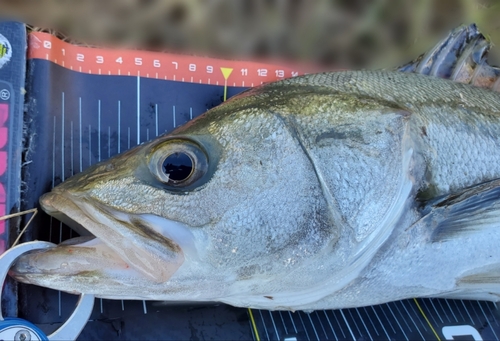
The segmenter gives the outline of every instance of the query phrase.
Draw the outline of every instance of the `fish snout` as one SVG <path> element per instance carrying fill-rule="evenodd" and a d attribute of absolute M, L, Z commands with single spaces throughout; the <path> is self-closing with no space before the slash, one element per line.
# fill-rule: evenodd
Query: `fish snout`
<path fill-rule="evenodd" d="M 46 193 L 40 197 L 39 202 L 42 208 L 47 214 L 51 215 L 58 212 L 59 210 L 54 207 L 54 201 L 57 200 L 57 194 L 53 192 L 48 192 L 50 193 Z"/>

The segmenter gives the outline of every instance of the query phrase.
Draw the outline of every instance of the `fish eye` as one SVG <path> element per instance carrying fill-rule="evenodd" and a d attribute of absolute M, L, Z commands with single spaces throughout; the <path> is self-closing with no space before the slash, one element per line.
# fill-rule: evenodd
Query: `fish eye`
<path fill-rule="evenodd" d="M 182 152 L 175 152 L 167 156 L 163 162 L 163 172 L 168 176 L 169 180 L 178 182 L 187 180 L 192 173 L 193 167 L 193 162 L 190 157 L 186 153 Z"/>
<path fill-rule="evenodd" d="M 157 179 L 166 185 L 178 188 L 183 188 L 192 185 L 206 173 L 208 168 L 208 160 L 205 152 L 195 143 L 189 140 L 176 139 L 169 140 L 158 146 L 153 150 L 149 161 L 150 169 Z"/>

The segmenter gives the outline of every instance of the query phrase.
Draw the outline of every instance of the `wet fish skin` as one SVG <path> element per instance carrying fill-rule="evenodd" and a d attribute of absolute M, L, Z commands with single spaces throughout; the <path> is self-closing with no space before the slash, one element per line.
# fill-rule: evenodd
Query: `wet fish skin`
<path fill-rule="evenodd" d="M 171 133 L 115 157 L 63 183 L 41 199 L 42 207 L 51 214 L 61 211 L 97 236 L 96 240 L 23 256 L 12 271 L 18 280 L 66 291 L 92 293 L 104 298 L 182 301 L 218 301 L 245 307 L 300 310 L 354 307 L 419 296 L 474 298 L 499 300 L 500 283 L 489 283 L 500 268 L 499 198 L 494 195 L 495 186 L 480 187 L 500 177 L 500 95 L 491 91 L 427 76 L 386 71 L 327 73 L 303 76 L 266 85 L 243 93 Z M 205 175 L 186 188 L 172 188 L 159 181 L 151 171 L 150 159 L 173 142 L 196 147 L 208 157 L 208 168 Z M 97 249 L 125 261 L 131 267 L 92 264 L 90 275 L 86 265 L 96 255 Z M 468 208 L 467 216 L 458 216 L 466 227 L 456 231 L 451 223 L 457 208 Z M 71 274 L 58 269 L 59 263 L 75 264 L 78 271 Z M 68 249 L 80 247 L 78 256 L 71 255 Z"/>

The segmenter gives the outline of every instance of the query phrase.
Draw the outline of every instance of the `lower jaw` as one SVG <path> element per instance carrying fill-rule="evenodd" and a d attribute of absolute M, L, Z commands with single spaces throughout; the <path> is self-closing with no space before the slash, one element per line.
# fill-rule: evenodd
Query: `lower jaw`
<path fill-rule="evenodd" d="M 57 246 L 50 249 L 36 250 L 21 256 L 15 263 L 11 270 L 11 274 L 18 277 L 51 276 L 79 276 L 92 274 L 105 277 L 107 273 L 114 273 L 118 275 L 122 271 L 130 272 L 131 267 L 122 259 L 107 245 L 97 238 L 85 236 L 70 239 L 63 242 Z"/>

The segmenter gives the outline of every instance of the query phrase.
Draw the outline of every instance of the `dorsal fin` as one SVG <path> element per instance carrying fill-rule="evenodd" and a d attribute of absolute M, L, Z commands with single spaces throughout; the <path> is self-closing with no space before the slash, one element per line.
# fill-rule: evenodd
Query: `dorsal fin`
<path fill-rule="evenodd" d="M 433 48 L 426 53 L 420 56 L 411 62 L 404 65 L 396 69 L 398 71 L 424 74 L 452 80 L 463 83 L 494 90 L 500 93 L 500 69 L 496 67 L 490 66 L 487 62 L 487 57 L 491 44 L 477 28 L 475 24 L 467 26 L 461 26 L 453 30 L 446 38 L 442 40 Z"/>

